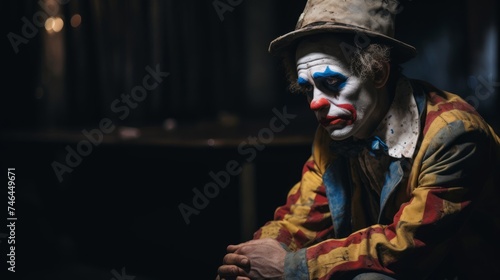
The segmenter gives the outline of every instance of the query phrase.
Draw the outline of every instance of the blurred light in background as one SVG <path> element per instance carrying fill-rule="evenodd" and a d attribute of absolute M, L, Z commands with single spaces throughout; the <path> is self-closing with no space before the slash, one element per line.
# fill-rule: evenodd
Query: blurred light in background
<path fill-rule="evenodd" d="M 82 18 L 81 18 L 80 14 L 76 14 L 72 16 L 70 20 L 70 23 L 73 28 L 76 28 L 80 26 Z"/>
<path fill-rule="evenodd" d="M 54 33 L 60 32 L 62 29 L 64 25 L 64 21 L 59 17 L 49 17 L 45 22 L 45 28 L 49 34 Z"/>

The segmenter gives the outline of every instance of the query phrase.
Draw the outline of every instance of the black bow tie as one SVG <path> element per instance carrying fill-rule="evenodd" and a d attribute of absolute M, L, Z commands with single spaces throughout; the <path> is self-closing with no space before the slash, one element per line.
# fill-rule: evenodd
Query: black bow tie
<path fill-rule="evenodd" d="M 367 139 L 355 139 L 351 137 L 344 140 L 335 140 L 330 143 L 330 149 L 335 153 L 347 157 L 354 157 L 358 156 L 360 152 L 364 150 L 365 148 L 369 150 L 371 155 L 381 154 L 379 153 L 387 154 L 388 147 L 378 136 L 374 136 Z"/>

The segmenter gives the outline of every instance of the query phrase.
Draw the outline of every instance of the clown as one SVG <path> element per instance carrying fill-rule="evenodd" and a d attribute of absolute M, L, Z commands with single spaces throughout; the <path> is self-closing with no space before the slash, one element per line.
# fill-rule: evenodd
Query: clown
<path fill-rule="evenodd" d="M 482 279 L 494 272 L 498 275 L 497 255 L 500 214 L 496 206 L 499 201 L 500 139 L 493 130 L 469 104 L 455 94 L 443 91 L 425 82 L 411 79 L 403 75 L 399 65 L 417 55 L 415 48 L 394 38 L 394 17 L 398 10 L 397 1 L 367 0 L 309 0 L 294 31 L 277 38 L 270 45 L 270 52 L 281 57 L 287 67 L 290 89 L 304 94 L 319 123 L 310 157 L 304 165 L 301 180 L 291 188 L 285 203 L 276 209 L 274 218 L 256 231 L 252 240 L 236 245 L 229 245 L 218 272 L 218 279 L 455 279 Z"/>

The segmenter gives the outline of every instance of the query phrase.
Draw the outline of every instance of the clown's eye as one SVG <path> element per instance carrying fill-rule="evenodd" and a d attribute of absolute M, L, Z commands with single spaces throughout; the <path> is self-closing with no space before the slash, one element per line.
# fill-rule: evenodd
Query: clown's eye
<path fill-rule="evenodd" d="M 331 70 L 329 66 L 322 72 L 317 72 L 313 73 L 313 77 L 316 82 L 315 83 L 324 90 L 328 92 L 335 93 L 339 93 L 344 87 L 348 78 L 344 75 L 342 73 Z"/>
<path fill-rule="evenodd" d="M 347 79 L 337 76 L 332 76 L 330 77 L 325 77 L 323 80 L 322 85 L 327 89 L 334 92 L 338 92 L 342 89 L 344 88 Z"/>
<path fill-rule="evenodd" d="M 331 78 L 326 78 L 325 80 L 328 85 L 338 85 L 340 81 L 338 81 L 340 80 L 334 77 L 329 77 Z"/>

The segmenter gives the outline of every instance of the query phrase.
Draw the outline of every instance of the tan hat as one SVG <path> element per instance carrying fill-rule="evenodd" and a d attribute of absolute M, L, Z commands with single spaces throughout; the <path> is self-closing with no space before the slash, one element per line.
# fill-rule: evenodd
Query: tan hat
<path fill-rule="evenodd" d="M 296 43 L 298 39 L 309 35 L 323 33 L 350 33 L 362 35 L 374 42 L 380 43 L 384 43 L 392 47 L 393 59 L 401 63 L 413 58 L 416 54 L 416 49 L 412 46 L 398 40 L 394 39 L 395 25 L 395 16 L 400 8 L 398 0 L 308 0 L 303 11 L 298 20 L 295 30 L 279 37 L 270 42 L 269 53 L 278 55 L 288 49 Z"/>

